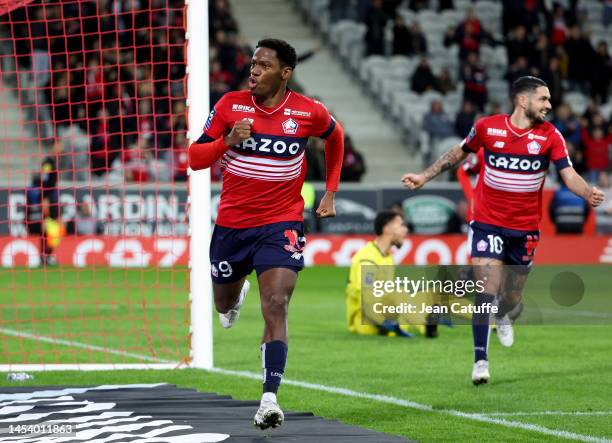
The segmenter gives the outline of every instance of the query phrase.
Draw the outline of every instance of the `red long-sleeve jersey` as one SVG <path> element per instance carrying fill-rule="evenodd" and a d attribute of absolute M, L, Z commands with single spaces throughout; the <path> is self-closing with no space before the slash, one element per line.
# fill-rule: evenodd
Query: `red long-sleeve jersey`
<path fill-rule="evenodd" d="M 210 166 L 213 158 L 220 158 L 223 173 L 221 198 L 216 223 L 221 226 L 233 228 L 249 228 L 277 222 L 303 220 L 304 203 L 300 193 L 306 172 L 305 148 L 310 136 L 326 139 L 327 191 L 337 191 L 342 163 L 343 149 L 342 129 L 320 102 L 288 90 L 283 101 L 273 109 L 258 105 L 249 90 L 226 93 L 215 106 L 208 118 L 202 135 L 199 140 L 190 146 L 189 158 L 192 169 L 201 169 Z M 252 122 L 251 137 L 236 146 L 228 147 L 224 145 L 223 139 L 231 130 L 235 122 L 248 118 Z"/>

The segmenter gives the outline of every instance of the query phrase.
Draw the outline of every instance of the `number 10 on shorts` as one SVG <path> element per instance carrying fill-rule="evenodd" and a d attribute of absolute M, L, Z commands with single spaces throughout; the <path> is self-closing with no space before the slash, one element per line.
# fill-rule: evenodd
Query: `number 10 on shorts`
<path fill-rule="evenodd" d="M 503 240 L 500 236 L 489 234 L 487 236 L 489 243 L 489 250 L 491 253 L 500 254 L 503 252 Z"/>

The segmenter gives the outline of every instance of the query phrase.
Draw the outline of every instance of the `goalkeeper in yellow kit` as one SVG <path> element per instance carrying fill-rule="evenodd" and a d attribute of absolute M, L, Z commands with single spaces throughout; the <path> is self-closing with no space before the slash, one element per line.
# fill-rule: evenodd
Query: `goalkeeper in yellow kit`
<path fill-rule="evenodd" d="M 401 247 L 408 232 L 404 217 L 400 213 L 393 211 L 382 211 L 375 217 L 374 228 L 377 237 L 365 245 L 353 256 L 346 290 L 347 298 L 347 321 L 349 331 L 362 335 L 386 335 L 393 334 L 406 337 L 413 336 L 400 328 L 397 319 L 386 318 L 382 315 L 376 315 L 366 319 L 362 318 L 362 278 L 373 280 L 392 280 L 395 274 L 393 258 L 391 251 L 392 246 Z M 373 274 L 363 276 L 361 272 L 367 272 Z"/>

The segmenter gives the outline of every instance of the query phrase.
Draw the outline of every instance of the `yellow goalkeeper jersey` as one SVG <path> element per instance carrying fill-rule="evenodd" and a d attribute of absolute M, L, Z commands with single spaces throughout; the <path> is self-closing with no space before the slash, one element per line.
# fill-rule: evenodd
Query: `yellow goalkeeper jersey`
<path fill-rule="evenodd" d="M 346 289 L 347 317 L 348 327 L 349 331 L 365 335 L 374 335 L 378 334 L 378 328 L 373 325 L 362 324 L 361 307 L 361 290 L 363 274 L 362 266 L 375 266 L 380 267 L 377 271 L 372 268 L 365 268 L 370 272 L 376 273 L 376 275 L 366 276 L 370 280 L 394 279 L 393 258 L 391 254 L 384 255 L 374 242 L 370 241 L 358 251 L 353 256 L 349 273 L 348 284 Z M 378 323 L 382 323 L 384 318 L 379 319 L 371 319 Z"/>

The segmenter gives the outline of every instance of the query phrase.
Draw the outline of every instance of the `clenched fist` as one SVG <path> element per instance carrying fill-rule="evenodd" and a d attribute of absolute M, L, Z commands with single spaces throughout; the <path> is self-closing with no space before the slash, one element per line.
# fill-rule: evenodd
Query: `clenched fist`
<path fill-rule="evenodd" d="M 246 118 L 240 121 L 236 121 L 231 131 L 224 139 L 225 144 L 228 146 L 234 146 L 251 137 L 252 120 Z"/>
<path fill-rule="evenodd" d="M 603 203 L 605 196 L 604 192 L 597 188 L 598 187 L 593 186 L 590 191 L 587 201 L 592 207 L 596 207 Z"/>
<path fill-rule="evenodd" d="M 417 190 L 423 186 L 426 182 L 425 177 L 421 174 L 408 173 L 402 176 L 402 181 L 404 186 L 411 190 Z"/>

